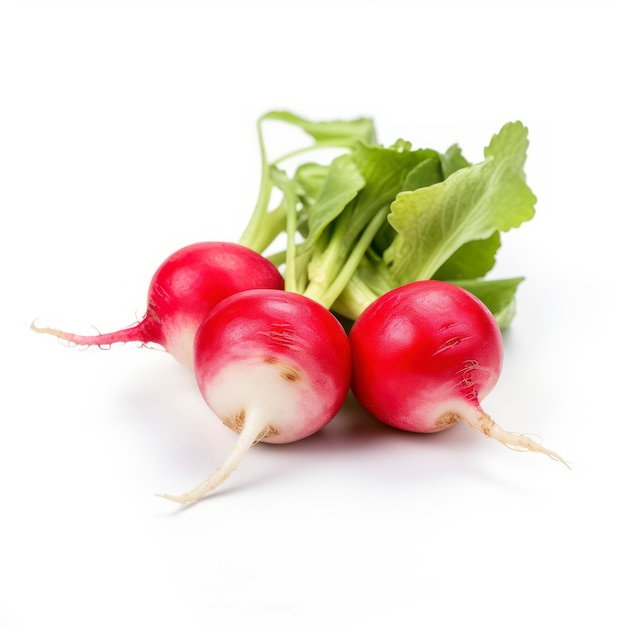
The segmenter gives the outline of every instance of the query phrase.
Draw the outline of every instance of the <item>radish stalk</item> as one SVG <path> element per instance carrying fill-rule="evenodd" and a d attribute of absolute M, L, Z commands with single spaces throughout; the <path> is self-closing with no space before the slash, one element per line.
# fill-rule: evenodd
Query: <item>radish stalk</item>
<path fill-rule="evenodd" d="M 76 345 L 107 347 L 114 343 L 137 342 L 144 344 L 152 343 L 160 345 L 180 362 L 188 367 L 192 367 L 193 357 L 193 342 L 197 329 L 215 305 L 228 296 L 252 288 L 284 289 L 284 281 L 278 269 L 269 261 L 259 254 L 239 244 L 224 242 L 200 242 L 185 247 L 172 254 L 162 263 L 153 276 L 148 291 L 148 304 L 145 316 L 134 326 L 113 332 L 91 336 L 81 335 L 46 327 L 37 327 L 34 323 L 30 326 L 36 332 L 49 334 Z"/>
<path fill-rule="evenodd" d="M 355 396 L 370 413 L 384 423 L 403 430 L 423 433 L 438 432 L 463 420 L 474 430 L 515 450 L 526 450 L 544 454 L 567 465 L 563 458 L 525 435 L 509 432 L 498 425 L 482 408 L 480 403 L 494 387 L 500 375 L 503 357 L 502 336 L 495 319 L 483 303 L 464 289 L 446 282 L 429 280 L 414 282 L 389 291 L 370 304 L 357 319 L 350 331 L 349 337 L 353 360 L 352 387 Z"/>
<path fill-rule="evenodd" d="M 287 112 L 273 111 L 259 117 L 256 127 L 261 160 L 261 180 L 258 198 L 250 218 L 239 239 L 239 243 L 260 253 L 264 252 L 280 233 L 284 231 L 283 211 L 281 207 L 269 211 L 273 182 L 271 176 L 272 168 L 307 153 L 327 149 L 351 150 L 359 141 L 372 142 L 376 138 L 372 120 L 365 118 L 345 121 L 341 120 L 328 122 L 313 122 Z M 268 159 L 263 129 L 263 123 L 271 120 L 283 122 L 304 130 L 313 140 L 312 144 L 291 151 L 278 157 L 272 161 Z"/>
<path fill-rule="evenodd" d="M 200 391 L 211 410 L 226 425 L 239 434 L 237 443 L 220 467 L 193 489 L 179 496 L 165 495 L 169 500 L 188 505 L 206 496 L 227 479 L 253 444 L 258 441 L 277 444 L 294 442 L 316 433 L 336 415 L 347 394 L 350 382 L 350 351 L 346 334 L 338 320 L 322 305 L 296 292 L 260 289 L 242 292 L 229 297 L 216 306 L 197 331 L 194 347 L 194 370 Z"/>

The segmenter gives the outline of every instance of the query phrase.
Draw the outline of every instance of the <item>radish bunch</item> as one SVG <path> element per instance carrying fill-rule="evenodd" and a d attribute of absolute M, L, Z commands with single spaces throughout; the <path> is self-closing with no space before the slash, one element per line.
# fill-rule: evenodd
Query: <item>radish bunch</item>
<path fill-rule="evenodd" d="M 502 331 L 512 322 L 519 277 L 493 280 L 486 277 L 494 264 L 502 233 L 533 218 L 535 198 L 525 181 L 523 167 L 527 146 L 527 130 L 518 122 L 506 124 L 485 149 L 483 162 L 469 164 L 456 145 L 444 152 L 416 148 L 402 138 L 387 147 L 378 143 L 372 121 L 366 118 L 344 121 L 312 122 L 287 112 L 271 112 L 258 119 L 262 181 L 256 205 L 238 242 L 208 242 L 193 244 L 174 253 L 157 269 L 149 288 L 145 318 L 129 328 L 91 337 L 32 325 L 33 330 L 55 336 L 72 344 L 106 346 L 120 341 L 157 344 L 194 371 L 199 391 L 213 413 L 239 436 L 234 447 L 219 467 L 189 492 L 164 497 L 185 505 L 204 498 L 228 478 L 251 446 L 258 442 L 289 443 L 310 436 L 324 427 L 339 411 L 350 389 L 368 412 L 393 427 L 423 433 L 439 431 L 463 420 L 475 430 L 515 450 L 531 450 L 565 461 L 527 436 L 505 431 L 480 406 L 499 378 L 503 356 Z M 306 132 L 313 143 L 269 161 L 262 129 L 267 122 L 286 123 Z M 330 162 L 296 161 L 319 149 L 340 151 Z M 286 245 L 278 248 L 279 234 Z"/>

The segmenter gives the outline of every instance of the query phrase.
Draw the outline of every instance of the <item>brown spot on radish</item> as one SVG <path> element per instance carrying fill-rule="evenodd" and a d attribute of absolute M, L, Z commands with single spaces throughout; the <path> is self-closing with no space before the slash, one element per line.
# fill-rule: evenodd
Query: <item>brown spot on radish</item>
<path fill-rule="evenodd" d="M 440 428 L 445 428 L 453 425 L 457 423 L 462 419 L 460 415 L 456 413 L 451 412 L 447 412 L 442 415 L 436 420 L 436 426 Z"/>
<path fill-rule="evenodd" d="M 281 377 L 288 382 L 297 382 L 301 380 L 301 376 L 297 369 L 292 366 L 285 363 L 273 357 L 264 357 L 264 362 L 269 365 L 276 368 Z"/>
<path fill-rule="evenodd" d="M 234 417 L 229 416 L 224 418 L 225 425 L 238 434 L 240 433 L 243 427 L 245 420 L 245 410 L 241 409 Z"/>
<path fill-rule="evenodd" d="M 245 423 L 246 415 L 245 409 L 241 409 L 234 417 L 229 417 L 224 420 L 225 425 L 239 435 L 243 429 Z M 261 433 L 257 437 L 256 441 L 260 441 L 266 437 L 278 435 L 281 432 L 273 426 L 267 425 Z"/>
<path fill-rule="evenodd" d="M 492 432 L 496 425 L 494 421 L 487 413 L 481 412 L 477 419 L 478 430 L 483 433 L 487 437 L 492 437 Z"/>
<path fill-rule="evenodd" d="M 258 435 L 257 441 L 261 441 L 261 440 L 271 436 L 274 436 L 280 434 L 280 430 L 274 427 L 275 426 L 267 425 L 263 431 L 259 436 Z"/>

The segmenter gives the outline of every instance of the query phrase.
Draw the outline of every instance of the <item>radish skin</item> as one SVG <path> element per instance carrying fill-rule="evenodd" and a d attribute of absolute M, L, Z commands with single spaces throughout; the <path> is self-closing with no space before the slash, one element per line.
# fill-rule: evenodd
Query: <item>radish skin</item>
<path fill-rule="evenodd" d="M 195 488 L 179 496 L 164 494 L 165 498 L 183 504 L 189 504 L 201 499 L 223 483 L 232 473 L 251 446 L 259 441 L 278 444 L 294 442 L 314 434 L 327 424 L 339 410 L 349 390 L 351 358 L 347 336 L 338 320 L 322 305 L 298 293 L 272 290 L 251 290 L 231 296 L 219 304 L 199 328 L 195 339 L 194 370 L 200 391 L 211 410 L 230 428 L 239 434 L 236 444 L 221 466 Z"/>
<path fill-rule="evenodd" d="M 480 300 L 465 290 L 452 284 L 434 280 L 425 280 L 411 283 L 389 291 L 368 306 L 359 317 L 351 329 L 349 337 L 352 354 L 352 389 L 355 396 L 368 412 L 384 423 L 403 430 L 422 433 L 438 432 L 463 420 L 476 431 L 512 449 L 542 453 L 567 465 L 563 458 L 526 435 L 507 431 L 498 425 L 483 409 L 480 403 L 494 387 L 501 373 L 503 357 L 503 345 L 501 333 L 493 316 Z"/>
<path fill-rule="evenodd" d="M 197 329 L 216 304 L 234 293 L 254 288 L 284 289 L 284 281 L 278 269 L 268 260 L 261 255 L 241 245 L 227 242 L 199 242 L 185 247 L 172 254 L 159 267 L 152 278 L 148 291 L 146 315 L 135 325 L 113 332 L 91 336 L 72 333 L 46 327 L 37 327 L 34 323 L 30 326 L 36 332 L 49 334 L 75 345 L 107 347 L 114 343 L 137 342 L 144 344 L 152 343 L 160 345 L 178 361 L 191 369 L 193 362 L 193 342 Z"/>

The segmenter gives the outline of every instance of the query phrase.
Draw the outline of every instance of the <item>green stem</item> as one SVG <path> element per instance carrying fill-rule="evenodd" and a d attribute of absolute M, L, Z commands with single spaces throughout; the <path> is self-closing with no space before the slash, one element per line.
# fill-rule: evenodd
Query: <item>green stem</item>
<path fill-rule="evenodd" d="M 346 256 L 349 252 L 353 240 L 346 240 L 345 233 L 351 218 L 351 210 L 347 207 L 337 219 L 332 231 L 328 228 L 321 233 L 315 245 L 308 269 L 308 274 L 310 282 L 310 292 L 323 293 L 336 277 Z"/>
<path fill-rule="evenodd" d="M 286 262 L 286 250 L 282 250 L 272 254 L 266 255 L 266 258 L 273 264 L 278 267 Z"/>
<path fill-rule="evenodd" d="M 239 243 L 248 247 L 260 253 L 264 252 L 280 232 L 284 230 L 285 225 L 284 221 L 285 216 L 280 208 L 268 213 L 268 208 L 273 186 L 270 174 L 271 167 L 299 155 L 326 148 L 346 149 L 350 147 L 334 140 L 317 141 L 312 145 L 295 150 L 279 157 L 272 162 L 268 162 L 262 128 L 263 117 L 257 121 L 257 129 L 261 158 L 261 181 L 259 193 L 255 207 L 247 225 L 239 239 Z"/>
<path fill-rule="evenodd" d="M 382 294 L 375 293 L 368 284 L 356 273 L 353 274 L 341 293 L 333 303 L 332 308 L 334 312 L 350 320 L 356 320 L 363 311 Z"/>
<path fill-rule="evenodd" d="M 251 239 L 248 246 L 261 254 L 269 247 L 279 234 L 285 230 L 286 216 L 285 207 L 281 203 L 277 208 L 266 213 L 263 219 L 262 228 L 258 228 Z"/>
<path fill-rule="evenodd" d="M 284 204 L 286 207 L 286 231 L 287 241 L 285 267 L 284 277 L 285 283 L 285 291 L 297 291 L 298 287 L 298 277 L 296 265 L 296 241 L 295 241 L 297 226 L 297 218 L 296 199 L 294 194 L 285 192 Z"/>
<path fill-rule="evenodd" d="M 328 267 L 330 260 L 326 262 L 328 272 L 327 276 L 332 276 L 332 279 L 325 283 L 317 282 L 311 282 L 303 294 L 317 301 L 328 308 L 331 308 L 355 273 L 360 262 L 376 234 L 387 218 L 388 205 L 378 211 L 360 236 L 356 243 L 351 249 L 349 256 L 345 259 L 340 257 L 336 259 L 336 263 L 332 270 Z M 340 228 L 338 236 L 342 234 Z"/>
<path fill-rule="evenodd" d="M 342 143 L 332 140 L 326 140 L 324 141 L 320 140 L 311 145 L 297 149 L 282 156 L 274 160 L 273 164 L 275 165 L 300 155 L 310 152 L 322 149 L 347 149 L 351 146 L 340 144 Z"/>
<path fill-rule="evenodd" d="M 258 199 L 250 219 L 239 240 L 240 244 L 248 247 L 258 252 L 260 247 L 257 241 L 267 212 L 272 190 L 272 183 L 270 175 L 270 165 L 267 160 L 267 156 L 262 131 L 262 118 L 257 121 L 257 132 L 261 155 L 261 184 Z"/>

